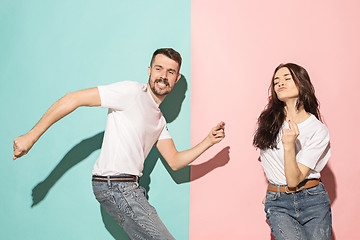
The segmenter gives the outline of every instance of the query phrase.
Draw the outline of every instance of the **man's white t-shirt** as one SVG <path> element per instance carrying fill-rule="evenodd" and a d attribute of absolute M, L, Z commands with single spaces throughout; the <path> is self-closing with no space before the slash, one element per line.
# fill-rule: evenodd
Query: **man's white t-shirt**
<path fill-rule="evenodd" d="M 320 172 L 325 166 L 329 159 L 331 154 L 330 147 L 330 136 L 327 127 L 322 123 L 312 114 L 308 119 L 298 125 L 299 131 L 300 133 L 295 142 L 295 147 L 296 161 L 310 168 L 309 174 L 305 179 L 320 178 Z M 286 180 L 284 166 L 284 148 L 281 140 L 282 136 L 282 132 L 284 128 L 289 129 L 289 124 L 285 121 L 279 132 L 277 139 L 277 149 L 269 149 L 260 151 L 261 162 L 268 180 L 270 183 L 281 185 L 287 185 Z"/>
<path fill-rule="evenodd" d="M 156 141 L 163 139 L 171 138 L 166 126 L 166 122 L 160 110 L 158 105 L 154 100 L 147 88 L 147 84 L 143 84 L 130 81 L 125 81 L 103 86 L 98 86 L 101 102 L 101 107 L 105 108 L 109 108 L 106 126 L 100 155 L 94 166 L 92 173 L 94 175 L 106 176 L 110 175 L 129 174 L 141 176 L 145 159 Z"/>

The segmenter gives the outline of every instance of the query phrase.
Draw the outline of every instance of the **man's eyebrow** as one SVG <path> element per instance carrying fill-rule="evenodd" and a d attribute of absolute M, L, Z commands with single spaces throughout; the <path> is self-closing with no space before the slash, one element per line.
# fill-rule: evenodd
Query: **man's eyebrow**
<path fill-rule="evenodd" d="M 168 68 L 170 69 L 167 69 L 167 71 L 174 71 L 176 73 L 178 72 L 174 69 L 172 68 Z M 163 67 L 162 65 L 154 65 L 154 67 L 164 68 Z"/>
<path fill-rule="evenodd" d="M 273 80 L 279 79 L 279 77 L 275 77 Z"/>

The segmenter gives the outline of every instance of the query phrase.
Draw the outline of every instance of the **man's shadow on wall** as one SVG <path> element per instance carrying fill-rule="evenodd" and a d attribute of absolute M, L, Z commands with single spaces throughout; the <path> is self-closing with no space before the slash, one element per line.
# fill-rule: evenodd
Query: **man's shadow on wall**
<path fill-rule="evenodd" d="M 65 173 L 77 164 L 84 160 L 92 153 L 100 149 L 101 147 L 104 133 L 103 131 L 93 136 L 83 140 L 69 150 L 49 175 L 48 177 L 34 187 L 32 191 L 33 207 L 43 201 L 50 190 Z M 150 191 L 151 174 L 156 164 L 159 158 L 174 181 L 178 184 L 186 183 L 190 181 L 190 165 L 177 171 L 173 171 L 159 153 L 156 147 L 153 147 L 145 161 L 144 166 L 143 175 L 141 178 L 140 185 L 144 187 L 147 191 Z M 184 76 L 182 76 L 174 88 L 172 92 L 168 95 L 160 106 L 160 108 L 168 124 L 171 123 L 178 117 L 188 86 L 187 82 Z M 230 159 L 229 154 L 229 147 L 226 147 L 211 159 L 204 163 L 197 165 L 192 165 L 193 174 L 192 175 L 191 181 L 195 180 L 203 176 L 218 167 L 224 166 Z M 120 240 L 129 239 L 123 230 L 104 209 L 100 205 L 100 211 L 104 225 L 108 231 L 115 239 Z"/>

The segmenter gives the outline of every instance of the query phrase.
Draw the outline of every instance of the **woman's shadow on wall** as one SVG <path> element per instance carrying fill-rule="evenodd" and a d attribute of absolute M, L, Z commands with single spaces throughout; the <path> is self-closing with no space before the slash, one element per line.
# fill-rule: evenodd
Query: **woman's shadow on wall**
<path fill-rule="evenodd" d="M 83 140 L 69 150 L 45 180 L 36 185 L 32 191 L 33 207 L 43 201 L 50 190 L 63 175 L 74 166 L 82 161 L 95 151 L 99 150 L 101 148 L 104 132 L 100 132 L 93 136 Z M 147 191 L 150 191 L 151 174 L 159 158 L 174 181 L 178 184 L 186 183 L 190 181 L 190 165 L 178 171 L 173 171 L 159 153 L 156 147 L 153 147 L 145 161 L 143 173 L 140 183 Z M 172 122 L 178 117 L 188 86 L 187 82 L 184 76 L 182 76 L 174 88 L 172 92 L 168 95 L 160 106 L 160 108 L 167 122 L 168 123 Z M 203 176 L 218 167 L 224 166 L 230 160 L 229 153 L 229 147 L 226 147 L 211 159 L 204 163 L 197 165 L 192 165 L 192 176 L 191 181 L 195 180 Z M 123 230 L 104 209 L 100 205 L 100 211 L 104 225 L 108 231 L 115 239 L 120 240 L 129 239 Z"/>

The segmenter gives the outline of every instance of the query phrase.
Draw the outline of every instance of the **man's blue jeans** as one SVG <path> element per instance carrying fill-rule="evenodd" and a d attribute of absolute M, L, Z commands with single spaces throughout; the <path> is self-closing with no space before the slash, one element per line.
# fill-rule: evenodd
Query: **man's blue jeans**
<path fill-rule="evenodd" d="M 266 216 L 270 225 L 272 233 L 276 240 L 286 239 L 303 240 L 332 240 L 332 221 L 330 203 L 328 195 L 321 181 L 319 185 L 308 189 L 303 189 L 298 192 L 292 193 L 272 192 L 268 191 L 266 196 L 265 207 Z"/>
<path fill-rule="evenodd" d="M 124 230 L 131 239 L 138 239 L 145 240 L 154 239 L 165 240 L 174 239 L 174 238 L 167 229 L 160 219 L 154 207 L 150 205 L 145 195 L 145 189 L 141 187 L 135 182 L 105 182 L 93 180 L 92 183 L 95 196 L 102 206 L 116 221 Z"/>

